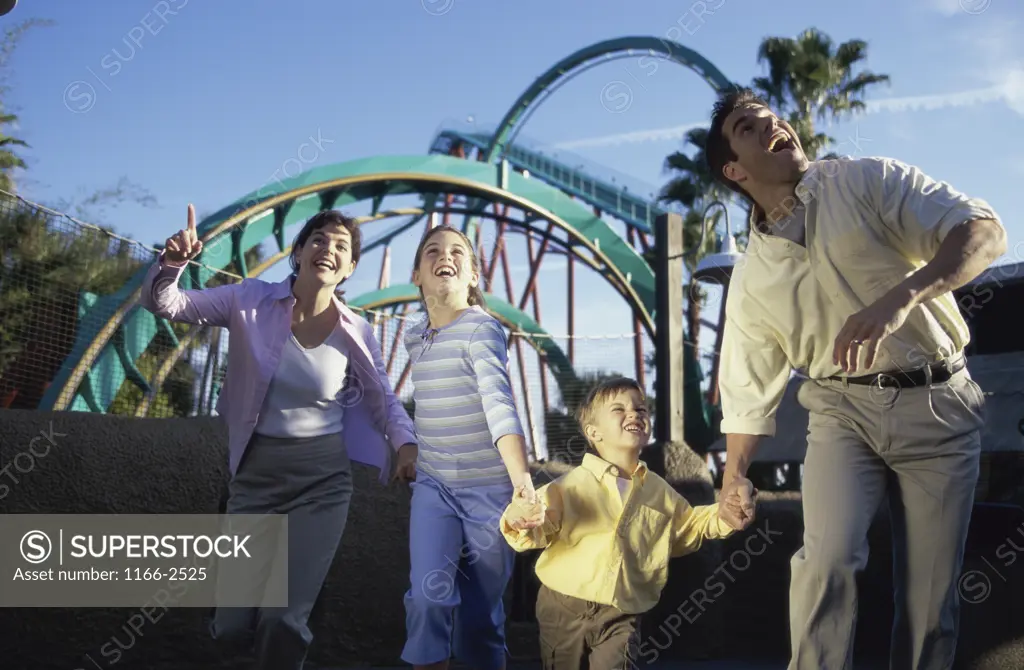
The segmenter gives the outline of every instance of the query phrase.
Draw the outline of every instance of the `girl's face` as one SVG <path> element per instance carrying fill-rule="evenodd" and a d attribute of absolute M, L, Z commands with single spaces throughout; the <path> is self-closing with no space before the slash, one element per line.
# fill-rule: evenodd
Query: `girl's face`
<path fill-rule="evenodd" d="M 455 293 L 464 294 L 468 300 L 469 288 L 478 286 L 479 276 L 474 266 L 472 255 L 464 239 L 457 233 L 450 231 L 443 231 L 430 237 L 423 249 L 419 264 L 413 274 L 413 284 L 422 289 L 425 296 L 445 296 Z"/>
<path fill-rule="evenodd" d="M 355 269 L 355 265 L 352 261 L 352 242 L 351 235 L 345 227 L 337 224 L 328 224 L 312 232 L 297 254 L 300 275 L 311 274 L 322 284 L 336 286 L 349 277 Z"/>

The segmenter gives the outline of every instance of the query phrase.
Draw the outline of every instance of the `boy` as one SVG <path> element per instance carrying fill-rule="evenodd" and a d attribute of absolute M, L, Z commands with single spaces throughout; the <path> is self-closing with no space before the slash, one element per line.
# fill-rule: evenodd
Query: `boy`
<path fill-rule="evenodd" d="M 581 465 L 537 491 L 538 502 L 533 505 L 519 492 L 500 519 L 501 531 L 514 550 L 544 549 L 535 566 L 541 585 L 536 608 L 544 670 L 586 667 L 585 658 L 591 668 L 633 667 L 638 657 L 640 616 L 656 604 L 667 580 L 669 559 L 696 551 L 704 539 L 726 538 L 734 530 L 719 518 L 718 504 L 692 507 L 666 481 L 648 469 L 638 456 L 650 438 L 651 422 L 643 389 L 633 379 L 619 378 L 602 382 L 587 395 L 577 419 L 590 447 Z"/>

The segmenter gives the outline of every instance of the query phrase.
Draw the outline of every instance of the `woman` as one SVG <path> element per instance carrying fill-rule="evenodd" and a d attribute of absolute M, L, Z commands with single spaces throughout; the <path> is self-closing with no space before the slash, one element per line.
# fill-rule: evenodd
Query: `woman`
<path fill-rule="evenodd" d="M 397 452 L 396 478 L 413 480 L 417 450 L 414 426 L 391 388 L 371 325 L 338 300 L 337 289 L 354 271 L 360 256 L 361 234 L 354 220 L 334 210 L 322 211 L 309 219 L 295 239 L 290 258 L 293 274 L 278 284 L 254 279 L 203 290 L 180 290 L 176 284 L 185 266 L 203 250 L 197 235 L 194 208 L 189 204 L 187 228 L 167 239 L 165 248 L 144 281 L 140 305 L 166 320 L 229 328 L 230 341 L 227 374 L 216 409 L 228 425 L 230 482 L 227 514 L 288 514 L 288 607 L 278 608 L 218 608 L 210 631 L 217 639 L 254 640 L 258 668 L 301 670 L 312 636 L 306 622 L 340 543 L 352 493 L 350 459 L 380 468 L 382 482 L 389 478 L 392 448 Z"/>

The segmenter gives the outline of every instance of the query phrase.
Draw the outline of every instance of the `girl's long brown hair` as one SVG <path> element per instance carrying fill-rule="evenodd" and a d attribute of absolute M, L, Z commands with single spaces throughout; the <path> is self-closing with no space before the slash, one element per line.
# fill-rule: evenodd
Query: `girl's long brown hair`
<path fill-rule="evenodd" d="M 472 244 L 467 236 L 456 228 L 445 225 L 440 225 L 427 231 L 423 236 L 416 250 L 414 260 L 414 270 L 418 270 L 424 249 L 429 240 L 438 233 L 447 231 L 457 234 L 466 245 L 474 271 L 480 276 L 481 272 L 479 261 Z M 485 308 L 486 303 L 478 282 L 477 286 L 469 287 L 468 304 L 471 306 L 478 305 Z M 419 289 L 421 300 L 424 300 L 422 288 Z"/>

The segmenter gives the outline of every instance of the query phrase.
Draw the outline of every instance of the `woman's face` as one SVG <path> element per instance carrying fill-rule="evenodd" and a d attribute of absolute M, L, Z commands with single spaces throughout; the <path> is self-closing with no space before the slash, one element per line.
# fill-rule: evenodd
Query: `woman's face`
<path fill-rule="evenodd" d="M 336 286 L 349 277 L 355 271 L 355 264 L 352 260 L 352 242 L 351 235 L 345 227 L 338 224 L 328 224 L 312 232 L 297 254 L 300 276 L 307 274 L 314 277 L 322 284 Z"/>

